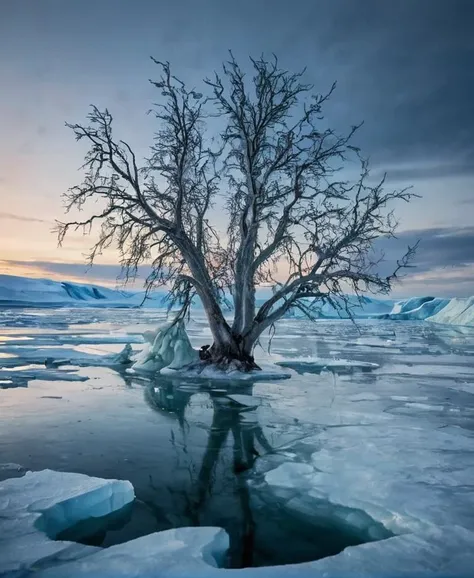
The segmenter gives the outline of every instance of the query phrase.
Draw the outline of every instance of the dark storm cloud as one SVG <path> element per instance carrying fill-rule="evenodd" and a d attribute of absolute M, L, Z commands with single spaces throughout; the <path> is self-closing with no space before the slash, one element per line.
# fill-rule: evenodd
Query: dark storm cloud
<path fill-rule="evenodd" d="M 464 173 L 474 166 L 474 33 L 474 2 L 470 0 L 292 0 L 241 0 L 237 2 L 218 0 L 196 1 L 114 0 L 78 0 L 65 3 L 58 0 L 27 1 L 20 3 L 6 3 L 2 9 L 5 38 L 13 32 L 8 22 L 23 23 L 25 59 L 34 60 L 40 78 L 49 78 L 58 66 L 58 51 L 64 51 L 64 65 L 73 70 L 78 68 L 85 81 L 97 75 L 116 73 L 123 83 L 114 87 L 116 102 L 126 103 L 138 88 L 134 80 L 132 89 L 129 80 L 148 66 L 147 55 L 167 59 L 192 82 L 213 71 L 232 49 L 240 59 L 253 55 L 276 53 L 284 66 L 296 71 L 307 65 L 307 77 L 323 93 L 336 79 L 338 88 L 327 109 L 331 122 L 343 128 L 362 120 L 366 122 L 357 139 L 377 164 L 435 158 L 447 159 Z M 39 60 L 33 56 L 35 44 L 43 51 L 51 51 Z"/>
<path fill-rule="evenodd" d="M 453 158 L 463 171 L 474 166 L 473 142 L 474 122 L 474 37 L 472 30 L 474 23 L 474 3 L 469 0 L 409 0 L 394 2 L 382 2 L 374 0 L 327 3 L 331 23 L 325 30 L 319 29 L 319 39 L 327 42 L 329 55 L 334 63 L 334 74 L 339 77 L 340 97 L 346 105 L 345 118 L 359 113 L 367 123 L 361 135 L 364 144 L 374 156 L 386 161 L 411 160 L 415 158 Z"/>
<path fill-rule="evenodd" d="M 413 262 L 414 267 L 413 272 L 417 274 L 441 268 L 467 268 L 474 263 L 474 225 L 473 227 L 451 228 L 436 228 L 405 231 L 397 235 L 397 239 L 380 239 L 377 244 L 377 249 L 385 252 L 387 266 L 393 263 L 403 254 L 404 249 L 409 246 L 413 246 L 419 241 L 418 249 Z M 473 287 L 474 292 L 474 279 L 472 279 Z"/>
<path fill-rule="evenodd" d="M 454 164 L 424 165 L 420 163 L 420 166 L 406 167 L 401 166 L 389 167 L 385 171 L 377 170 L 372 171 L 370 177 L 372 181 L 379 181 L 386 173 L 386 182 L 409 182 L 413 183 L 419 181 L 448 178 L 455 177 L 474 176 L 474 164 Z M 474 203 L 474 195 L 472 201 Z"/>

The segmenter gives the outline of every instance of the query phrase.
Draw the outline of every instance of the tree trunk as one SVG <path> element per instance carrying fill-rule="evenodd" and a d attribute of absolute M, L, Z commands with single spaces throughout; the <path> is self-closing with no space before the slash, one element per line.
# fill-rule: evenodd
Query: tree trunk
<path fill-rule="evenodd" d="M 252 353 L 253 345 L 250 341 L 232 333 L 228 324 L 224 321 L 225 325 L 221 325 L 216 332 L 211 328 L 214 340 L 212 345 L 201 350 L 200 356 L 203 361 L 224 370 L 230 370 L 234 369 L 247 372 L 253 370 L 258 370 L 261 368 L 256 364 Z"/>

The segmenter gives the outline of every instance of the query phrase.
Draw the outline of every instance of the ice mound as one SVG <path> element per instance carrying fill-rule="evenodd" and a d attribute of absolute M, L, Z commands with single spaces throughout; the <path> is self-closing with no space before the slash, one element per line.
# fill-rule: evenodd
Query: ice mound
<path fill-rule="evenodd" d="M 0 575 L 15 575 L 29 568 L 39 567 L 49 559 L 60 558 L 67 559 L 74 556 L 90 554 L 95 548 L 84 546 L 69 542 L 52 540 L 49 536 L 53 536 L 83 520 L 93 517 L 100 517 L 119 510 L 134 499 L 134 488 L 129 481 L 99 479 L 80 474 L 44 470 L 36 472 L 27 472 L 23 477 L 4 480 L 0 484 Z"/>
<path fill-rule="evenodd" d="M 165 368 L 174 371 L 179 370 L 199 360 L 199 355 L 197 351 L 193 349 L 185 328 L 184 322 L 180 320 L 176 323 L 172 322 L 164 325 L 155 332 L 148 332 L 144 333 L 144 337 L 148 344 L 144 349 L 136 358 L 132 368 L 135 371 L 149 372 L 154 373 L 159 372 Z"/>
<path fill-rule="evenodd" d="M 427 319 L 428 321 L 437 323 L 457 325 L 468 326 L 474 326 L 474 296 L 469 298 L 457 298 L 451 299 L 445 307 L 432 316 Z"/>

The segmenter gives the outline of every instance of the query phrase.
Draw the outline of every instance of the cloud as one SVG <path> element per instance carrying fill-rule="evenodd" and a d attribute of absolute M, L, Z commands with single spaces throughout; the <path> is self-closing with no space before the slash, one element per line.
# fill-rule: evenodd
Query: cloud
<path fill-rule="evenodd" d="M 467 296 L 474 295 L 474 226 L 457 228 L 440 227 L 436 228 L 403 231 L 398 234 L 396 239 L 379 239 L 374 247 L 378 255 L 382 250 L 386 257 L 380 267 L 381 274 L 386 275 L 392 272 L 396 265 L 396 261 L 402 256 L 408 246 L 412 246 L 419 241 L 418 249 L 412 263 L 413 267 L 405 270 L 402 285 L 395 288 L 395 292 L 403 295 L 424 294 L 432 294 L 446 296 Z"/>
<path fill-rule="evenodd" d="M 411 268 L 404 271 L 403 283 L 393 288 L 396 294 L 410 295 L 423 293 L 450 296 L 465 296 L 474 295 L 474 226 L 458 228 L 436 228 L 401 231 L 395 239 L 379 239 L 374 247 L 377 254 L 384 253 L 385 257 L 379 268 L 381 275 L 387 275 L 393 272 L 397 261 L 403 254 L 408 246 L 412 246 L 419 240 L 419 247 Z M 10 260 L 0 262 L 0 271 L 8 274 L 30 275 L 65 280 L 71 280 L 115 286 L 124 283 L 120 265 L 95 263 L 90 269 L 85 264 L 47 261 L 20 261 Z M 137 280 L 130 285 L 135 288 L 142 286 L 145 279 L 151 272 L 150 266 L 144 265 L 139 268 Z"/>
<path fill-rule="evenodd" d="M 50 223 L 53 221 L 49 221 L 42 219 L 15 214 L 6 212 L 0 212 L 0 219 L 4 219 L 13 220 L 24 222 Z"/>
<path fill-rule="evenodd" d="M 458 163 L 443 163 L 441 162 L 435 165 L 431 163 L 427 164 L 421 163 L 417 166 L 389 166 L 383 171 L 375 170 L 370 174 L 371 180 L 379 181 L 386 172 L 386 182 L 410 182 L 424 180 L 442 179 L 447 178 L 465 176 L 470 176 L 474 177 L 474 162 Z"/>
<path fill-rule="evenodd" d="M 90 268 L 84 263 L 73 263 L 35 260 L 31 261 L 11 260 L 4 260 L 0 262 L 0 273 L 15 275 L 50 278 L 56 280 L 68 280 L 86 283 L 95 283 L 110 286 L 123 285 L 124 279 L 120 265 L 112 264 L 95 264 Z M 143 285 L 144 280 L 151 271 L 149 266 L 144 265 L 139 268 L 136 281 L 131 280 L 129 285 L 134 286 Z"/>
<path fill-rule="evenodd" d="M 396 239 L 380 239 L 377 244 L 377 248 L 384 251 L 388 260 L 394 261 L 400 254 L 404 247 L 412 246 L 419 241 L 419 246 L 414 262 L 417 272 L 428 271 L 445 267 L 462 267 L 474 264 L 474 226 L 470 227 L 452 228 L 443 227 L 415 230 L 403 231 L 398 234 Z"/>

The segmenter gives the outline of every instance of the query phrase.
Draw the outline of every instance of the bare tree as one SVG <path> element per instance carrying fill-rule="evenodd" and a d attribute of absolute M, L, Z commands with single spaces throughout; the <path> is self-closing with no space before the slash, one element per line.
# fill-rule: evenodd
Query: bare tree
<path fill-rule="evenodd" d="M 135 276 L 140 263 L 152 263 L 152 273 L 146 281 L 147 292 L 158 286 L 169 286 L 172 304 L 181 303 L 180 316 L 186 313 L 194 296 L 202 300 L 214 341 L 207 353 L 208 362 L 223 365 L 230 363 L 247 370 L 256 367 L 251 353 L 261 334 L 290 310 L 297 308 L 313 320 L 318 306 L 324 300 L 349 310 L 346 293 L 388 293 L 400 269 L 407 266 L 415 248 L 408 248 L 391 276 L 380 276 L 372 249 L 377 238 L 394 235 L 397 224 L 388 205 L 396 200 L 409 201 L 413 195 L 407 190 L 385 192 L 383 181 L 370 186 L 367 165 L 350 141 L 358 126 L 341 136 L 325 126 L 322 111 L 335 86 L 325 95 L 312 95 L 312 86 L 302 83 L 302 73 L 293 74 L 280 69 L 276 60 L 251 60 L 255 74 L 249 80 L 232 55 L 219 74 L 204 81 L 208 96 L 203 96 L 171 74 L 169 64 L 154 60 L 162 72 L 158 81 L 150 81 L 161 92 L 162 102 L 149 111 L 156 117 L 158 127 L 149 158 L 139 165 L 131 146 L 113 135 L 111 113 L 93 107 L 86 125 L 69 125 L 78 140 L 84 139 L 91 145 L 84 164 L 84 182 L 65 193 L 67 211 L 91 205 L 94 212 L 83 219 L 57 223 L 60 244 L 70 229 L 89 231 L 100 222 L 100 237 L 89 254 L 90 263 L 109 245 L 117 245 L 127 278 Z M 360 176 L 353 182 L 338 178 L 342 167 L 351 156 L 361 161 Z M 211 214 L 218 208 L 229 217 L 226 234 L 219 233 Z M 273 294 L 259 309 L 256 305 L 256 287 L 263 285 L 273 287 Z M 220 134 L 211 139 L 205 122 L 211 115 L 220 128 Z M 233 302 L 233 323 L 226 321 L 223 310 L 230 295 Z"/>

